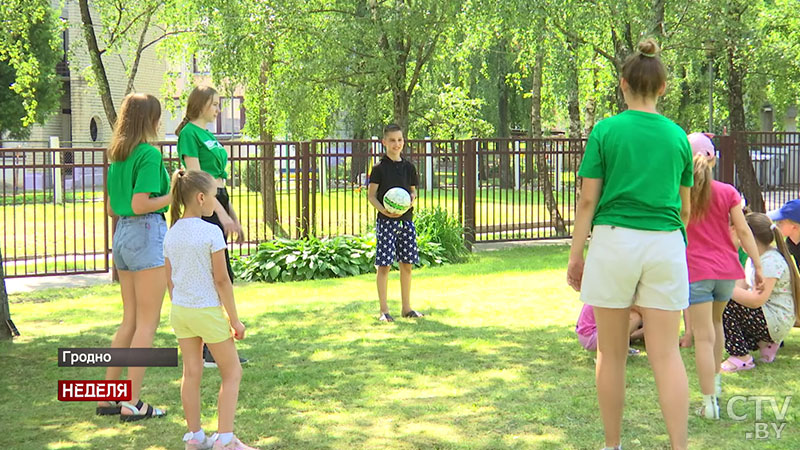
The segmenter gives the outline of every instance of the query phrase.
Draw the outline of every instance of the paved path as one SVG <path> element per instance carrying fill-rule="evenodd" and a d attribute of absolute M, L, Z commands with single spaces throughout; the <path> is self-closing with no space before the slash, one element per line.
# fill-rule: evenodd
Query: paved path
<path fill-rule="evenodd" d="M 537 246 L 548 245 L 570 245 L 571 239 L 558 239 L 536 240 L 520 241 L 500 242 L 476 243 L 473 247 L 473 252 L 479 252 L 494 251 L 506 249 Z"/>
<path fill-rule="evenodd" d="M 29 292 L 42 289 L 84 287 L 111 283 L 111 273 L 100 274 L 90 274 L 36 277 L 14 278 L 10 278 L 5 280 L 6 287 L 8 294 L 12 294 L 24 292 Z"/>

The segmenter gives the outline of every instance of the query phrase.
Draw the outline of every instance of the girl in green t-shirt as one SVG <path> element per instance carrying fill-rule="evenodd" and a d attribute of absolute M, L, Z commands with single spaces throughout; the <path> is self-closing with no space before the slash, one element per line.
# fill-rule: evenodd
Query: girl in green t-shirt
<path fill-rule="evenodd" d="M 112 341 L 111 348 L 147 348 L 151 346 L 159 322 L 162 304 L 167 284 L 164 268 L 163 241 L 166 231 L 165 212 L 171 200 L 168 177 L 160 151 L 148 143 L 157 139 L 161 113 L 160 103 L 154 96 L 146 94 L 130 94 L 124 98 L 107 154 L 111 163 L 108 171 L 107 186 L 109 198 L 108 213 L 119 217 L 113 236 L 112 251 L 115 266 L 118 270 L 123 306 L 122 322 Z M 121 421 L 133 421 L 166 415 L 164 411 L 143 402 L 139 396 L 146 367 L 129 367 L 127 374 L 132 383 L 130 402 L 100 402 L 97 407 L 97 415 L 120 415 Z M 121 377 L 122 367 L 108 367 L 105 379 L 113 381 Z"/>
<path fill-rule="evenodd" d="M 183 120 L 175 132 L 178 137 L 178 153 L 181 163 L 188 169 L 203 170 L 215 178 L 217 186 L 216 204 L 212 215 L 202 219 L 218 226 L 226 237 L 230 235 L 236 235 L 236 242 L 240 244 L 245 240 L 241 225 L 229 199 L 229 195 L 225 186 L 225 182 L 228 177 L 226 170 L 228 159 L 227 151 L 217 140 L 213 133 L 206 130 L 208 124 L 215 121 L 220 111 L 220 99 L 217 91 L 208 86 L 200 86 L 193 89 L 188 100 L 186 114 Z M 226 249 L 226 259 L 229 275 L 233 281 L 233 274 L 230 264 L 230 259 Z"/>
<path fill-rule="evenodd" d="M 658 45 L 650 38 L 640 43 L 637 51 L 628 58 L 623 66 L 620 84 L 628 110 L 596 124 L 587 142 L 585 153 L 578 175 L 584 177 L 577 209 L 567 276 L 568 284 L 580 292 L 581 301 L 594 307 L 598 338 L 598 351 L 596 377 L 599 404 L 605 432 L 606 449 L 620 449 L 625 391 L 625 370 L 628 346 L 628 320 L 631 306 L 639 306 L 643 316 L 647 353 L 655 376 L 661 409 L 673 449 L 686 449 L 688 444 L 688 380 L 678 345 L 680 311 L 688 306 L 689 287 L 683 226 L 689 217 L 689 195 L 693 173 L 692 157 L 686 133 L 671 121 L 658 113 L 656 106 L 666 87 L 666 71 L 658 56 Z M 584 263 L 584 247 L 591 230 L 592 240 Z"/>
<path fill-rule="evenodd" d="M 178 153 L 181 163 L 188 169 L 202 170 L 210 174 L 215 180 L 217 188 L 214 211 L 211 216 L 203 217 L 204 220 L 219 227 L 226 239 L 230 235 L 236 235 L 235 243 L 242 244 L 244 240 L 243 230 L 231 203 L 225 182 L 228 177 L 227 171 L 228 155 L 226 150 L 206 128 L 208 124 L 214 122 L 220 112 L 220 99 L 216 90 L 209 86 L 198 86 L 193 89 L 189 96 L 185 116 L 175 132 L 178 137 Z M 204 346 L 205 367 L 216 367 L 216 363 L 211 352 Z M 227 247 L 225 248 L 225 259 L 229 277 L 233 282 L 234 276 Z M 241 363 L 247 363 L 247 358 L 240 358 Z"/>

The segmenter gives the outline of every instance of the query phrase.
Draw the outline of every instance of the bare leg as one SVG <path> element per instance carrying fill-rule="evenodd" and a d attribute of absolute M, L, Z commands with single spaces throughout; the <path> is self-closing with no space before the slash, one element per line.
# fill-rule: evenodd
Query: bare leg
<path fill-rule="evenodd" d="M 668 311 L 650 308 L 642 308 L 645 325 L 645 335 L 647 354 L 650 361 L 659 395 L 659 401 L 671 444 L 673 450 L 683 450 L 687 448 L 688 442 L 688 382 L 684 365 L 679 351 L 678 342 L 680 311 Z"/>
<path fill-rule="evenodd" d="M 405 314 L 411 311 L 410 299 L 411 283 L 413 264 L 409 264 L 401 262 L 399 264 L 400 271 L 401 285 L 402 313 Z"/>
<path fill-rule="evenodd" d="M 727 302 L 721 302 L 713 301 L 712 318 L 715 336 L 714 349 L 715 373 L 720 373 L 723 356 L 724 343 L 725 339 L 722 319 L 725 308 L 727 306 Z"/>
<path fill-rule="evenodd" d="M 630 310 L 629 321 L 629 331 L 630 341 L 643 338 L 644 332 L 642 327 L 643 323 L 641 313 L 638 307 L 632 306 Z"/>
<path fill-rule="evenodd" d="M 595 307 L 594 312 L 597 325 L 598 339 L 596 374 L 596 380 L 598 400 L 605 433 L 605 444 L 608 448 L 620 445 L 621 439 L 621 426 L 623 413 L 625 392 L 625 371 L 628 354 L 627 350 L 629 342 L 628 324 L 630 313 L 628 308 L 622 309 L 615 309 Z"/>
<path fill-rule="evenodd" d="M 129 348 L 136 328 L 136 307 L 135 286 L 132 272 L 119 270 L 118 272 L 120 280 L 120 284 L 123 307 L 123 316 L 121 324 L 111 343 L 111 348 Z M 123 367 L 108 367 L 106 371 L 105 380 L 117 380 L 121 378 Z M 109 406 L 109 402 L 98 402 L 98 406 Z"/>
<path fill-rule="evenodd" d="M 714 349 L 715 345 L 715 332 L 712 317 L 712 307 L 713 302 L 705 302 L 688 306 L 691 313 L 691 323 L 693 330 L 695 349 L 696 370 L 701 391 L 704 395 L 714 395 L 714 376 L 719 363 L 715 363 Z"/>
<path fill-rule="evenodd" d="M 201 406 L 200 389 L 203 371 L 202 348 L 203 343 L 202 339 L 197 337 L 178 340 L 182 355 L 183 363 L 183 376 L 181 382 L 181 397 L 184 414 L 189 431 L 196 432 L 200 431 L 201 427 Z"/>
<path fill-rule="evenodd" d="M 690 313 L 690 309 L 688 308 L 683 310 L 684 331 L 684 335 L 680 338 L 679 342 L 679 346 L 684 348 L 688 348 L 692 346 L 693 341 L 691 320 Z"/>
<path fill-rule="evenodd" d="M 235 344 L 232 338 L 222 342 L 214 344 L 207 344 L 218 365 L 222 381 L 218 397 L 218 432 L 223 433 L 234 432 L 234 421 L 237 403 L 242 370 Z"/>
<path fill-rule="evenodd" d="M 136 300 L 137 304 L 136 317 L 136 330 L 131 342 L 131 348 L 150 348 L 160 320 L 161 307 L 166 289 L 165 267 L 161 267 L 134 272 L 134 282 L 136 286 Z M 128 367 L 128 377 L 132 382 L 132 394 L 131 403 L 136 404 L 140 398 L 140 392 L 146 367 Z M 121 414 L 131 414 L 130 410 L 123 408 Z"/>
<path fill-rule="evenodd" d="M 387 300 L 388 279 L 391 266 L 377 266 L 377 287 L 380 305 L 381 313 L 388 313 L 389 311 Z"/>

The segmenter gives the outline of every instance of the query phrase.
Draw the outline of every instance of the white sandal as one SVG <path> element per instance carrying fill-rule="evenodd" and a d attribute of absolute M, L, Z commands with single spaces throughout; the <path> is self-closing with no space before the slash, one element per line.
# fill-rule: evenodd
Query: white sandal
<path fill-rule="evenodd" d="M 136 405 L 126 402 L 121 402 L 120 406 L 129 410 L 133 413 L 129 415 L 120 414 L 120 421 L 125 422 L 132 422 L 152 418 L 160 418 L 166 415 L 166 411 L 156 408 L 149 404 L 147 405 L 147 409 L 143 411 L 144 404 L 140 398 Z"/>

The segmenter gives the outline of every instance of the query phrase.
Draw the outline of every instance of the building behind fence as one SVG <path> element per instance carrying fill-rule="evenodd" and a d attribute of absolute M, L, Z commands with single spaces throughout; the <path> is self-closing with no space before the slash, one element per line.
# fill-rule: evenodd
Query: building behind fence
<path fill-rule="evenodd" d="M 584 139 L 516 139 L 410 140 L 404 153 L 417 167 L 419 178 L 417 209 L 443 208 L 463 222 L 469 242 L 492 242 L 570 237 L 577 198 L 576 171 L 583 153 Z M 228 184 L 232 204 L 245 232 L 246 242 L 229 246 L 233 254 L 248 255 L 261 243 L 276 238 L 326 237 L 370 232 L 376 213 L 367 201 L 367 178 L 371 168 L 384 154 L 379 140 L 317 140 L 306 142 L 225 142 L 231 156 Z M 0 183 L 2 187 L 2 253 L 6 277 L 107 272 L 111 266 L 112 221 L 106 213 L 107 203 L 104 186 L 108 165 L 104 148 L 0 148 Z M 745 133 L 717 140 L 720 156 L 717 179 L 736 184 L 733 150 L 735 140 L 746 140 L 768 209 L 800 196 L 800 133 Z M 175 142 L 160 145 L 169 170 L 179 167 Z"/>

